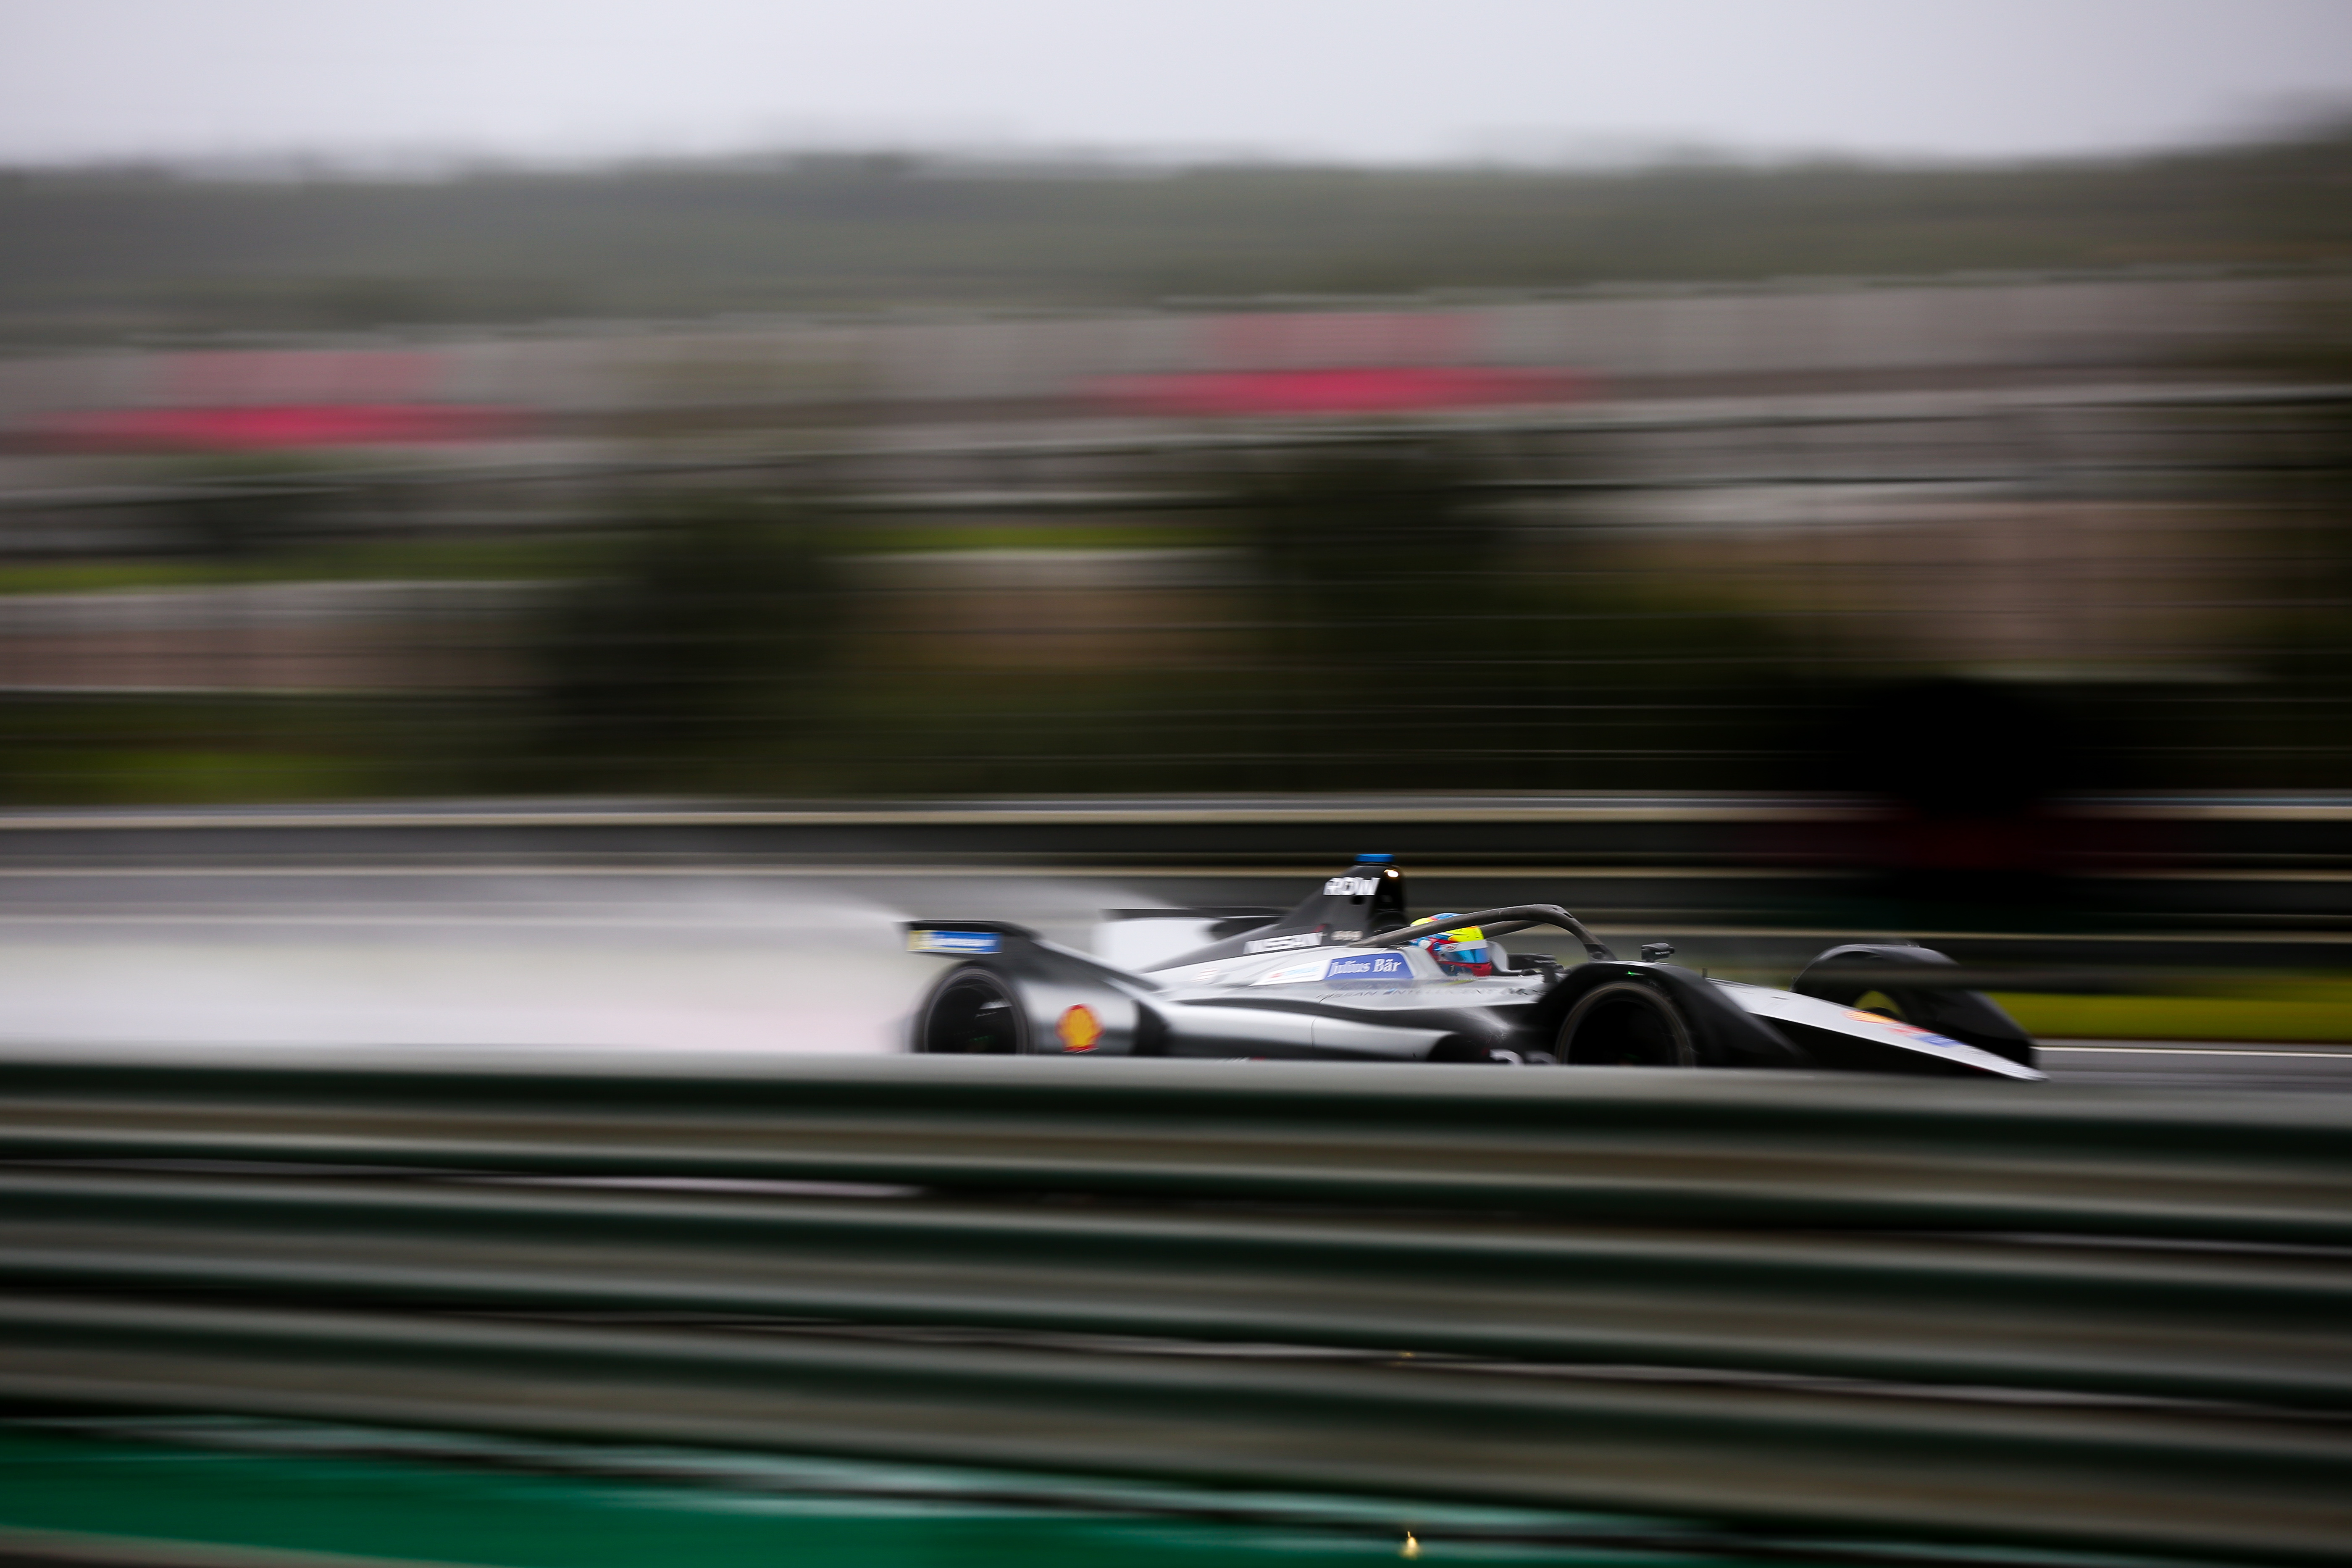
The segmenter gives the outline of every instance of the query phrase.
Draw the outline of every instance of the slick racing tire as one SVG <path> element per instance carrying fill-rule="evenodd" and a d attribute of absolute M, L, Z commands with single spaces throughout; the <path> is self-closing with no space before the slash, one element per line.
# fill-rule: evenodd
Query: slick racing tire
<path fill-rule="evenodd" d="M 1028 1047 L 1026 1022 L 1019 1001 L 1006 982 L 985 968 L 969 966 L 951 970 L 935 984 L 918 1011 L 913 1038 L 914 1051 L 929 1054 L 1024 1054 Z"/>
<path fill-rule="evenodd" d="M 1579 999 L 1561 1024 L 1554 1054 L 1560 1063 L 1571 1066 L 1634 1066 L 1675 1068 L 1696 1067 L 1697 1059 L 1687 1026 L 1671 1002 L 1649 986 L 1634 981 L 1619 981 L 1596 987 Z"/>

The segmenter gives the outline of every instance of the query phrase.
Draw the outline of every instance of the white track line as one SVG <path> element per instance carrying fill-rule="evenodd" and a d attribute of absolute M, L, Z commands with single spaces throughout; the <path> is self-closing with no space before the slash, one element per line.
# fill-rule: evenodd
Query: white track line
<path fill-rule="evenodd" d="M 2321 1050 L 2269 1049 L 2248 1047 L 2096 1046 L 2040 1044 L 2038 1050 L 2047 1053 L 2110 1054 L 2147 1054 L 2169 1056 L 2214 1056 L 2238 1058 L 2312 1058 L 2352 1060 L 2352 1049 Z"/>

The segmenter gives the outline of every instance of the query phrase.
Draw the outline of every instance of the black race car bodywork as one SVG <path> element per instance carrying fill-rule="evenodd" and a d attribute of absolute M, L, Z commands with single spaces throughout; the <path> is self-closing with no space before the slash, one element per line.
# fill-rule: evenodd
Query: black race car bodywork
<path fill-rule="evenodd" d="M 1056 945 L 1017 925 L 982 920 L 912 921 L 906 927 L 911 950 L 961 960 L 929 989 L 913 1017 L 912 1048 L 929 1052 L 1816 1068 L 2036 1079 L 2033 1042 L 1988 996 L 1934 982 L 1952 961 L 1926 948 L 1889 942 L 1848 944 L 1825 951 L 1785 991 L 1713 979 L 1664 959 L 1673 949 L 1654 943 L 1635 961 L 1620 960 L 1562 908 L 1524 904 L 1410 923 L 1401 870 L 1368 856 L 1289 910 L 1125 910 L 1103 957 Z M 1421 940 L 1473 924 L 1485 932 L 1493 973 L 1463 973 L 1434 957 Z M 1569 933 L 1585 955 L 1572 965 L 1546 955 L 1516 964 L 1496 938 L 1544 925 Z M 1868 1011 L 1858 1005 L 1874 992 L 1886 1001 Z"/>

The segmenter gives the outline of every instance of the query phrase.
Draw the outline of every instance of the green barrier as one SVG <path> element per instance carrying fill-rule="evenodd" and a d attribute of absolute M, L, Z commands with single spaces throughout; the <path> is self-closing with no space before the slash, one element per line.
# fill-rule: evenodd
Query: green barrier
<path fill-rule="evenodd" d="M 1641 1510 L 1781 1533 L 1822 1531 L 2299 1563 L 2341 1561 L 2352 1525 L 2352 1104 L 1776 1075 L 1032 1059 L 810 1059 L 759 1064 L 557 1057 L 505 1065 L 325 1052 L 89 1059 L 18 1048 L 0 1068 L 1 1396 L 113 1409 L 206 1411 L 580 1440 L 671 1443 L 1437 1498 L 1492 1506 Z M 778 1190 L 776 1181 L 868 1182 L 859 1196 Z"/>
<path fill-rule="evenodd" d="M 1535 1360 L 1705 1365 L 1748 1372 L 2263 1403 L 2331 1410 L 2352 1405 L 2352 1277 L 2301 1258 L 2020 1247 L 1983 1240 L 1645 1229 L 1329 1215 L 1010 1213 L 939 1201 L 731 1203 L 599 1192 L 362 1186 L 321 1180 L 0 1171 L 0 1282 L 57 1289 L 260 1293 L 278 1302 L 565 1311 L 731 1313 L 913 1325 L 939 1321 L 1044 1332 L 1119 1332 L 1218 1342 L 1276 1342 Z"/>
<path fill-rule="evenodd" d="M 668 1064 L 641 1057 L 436 1068 L 427 1054 L 266 1052 L 197 1067 L 168 1055 L 106 1063 L 17 1048 L 0 1058 L 0 1159 L 310 1161 L 436 1170 L 897 1183 L 936 1188 L 1507 1210 L 1605 1221 L 2065 1231 L 2327 1246 L 2352 1245 L 2352 1103 L 2274 1096 L 2200 1098 L 2052 1086 L 1930 1084 L 1898 1079 L 1612 1069 L 1519 1073 L 1465 1068 L 1026 1058 L 796 1058 L 747 1070 L 741 1060 Z"/>
<path fill-rule="evenodd" d="M 609 1454 L 435 1445 L 446 1451 L 403 1458 L 398 1435 L 262 1427 L 123 1437 L 101 1426 L 70 1433 L 0 1426 L 0 1560 L 189 1568 L 361 1568 L 361 1564 L 468 1564 L 479 1568 L 1318 1568 L 1396 1563 L 1409 1535 L 1426 1560 L 1549 1563 L 1742 1563 L 1736 1542 L 1706 1543 L 1650 1523 L 1357 1501 L 1175 1490 L 1139 1500 L 1063 1477 L 731 1465 L 726 1454 Z"/>

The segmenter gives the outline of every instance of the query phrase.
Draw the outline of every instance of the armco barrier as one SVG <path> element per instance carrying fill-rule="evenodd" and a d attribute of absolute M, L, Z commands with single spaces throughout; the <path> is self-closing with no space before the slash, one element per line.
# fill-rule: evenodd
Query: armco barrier
<path fill-rule="evenodd" d="M 709 1443 L 1679 1513 L 1737 1524 L 2308 1563 L 2352 1553 L 2352 1103 L 1770 1075 L 1128 1061 L 806 1058 L 776 1062 L 285 1052 L 95 1057 L 16 1048 L 0 1071 L 0 1394 L 24 1400 Z M 776 1189 L 776 1181 L 867 1184 L 859 1195 Z"/>

